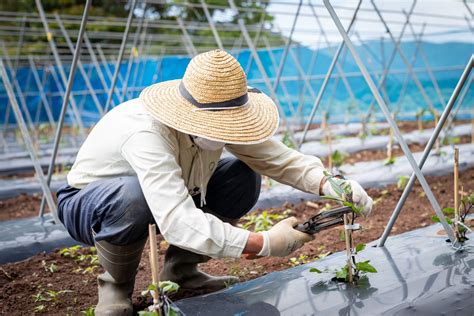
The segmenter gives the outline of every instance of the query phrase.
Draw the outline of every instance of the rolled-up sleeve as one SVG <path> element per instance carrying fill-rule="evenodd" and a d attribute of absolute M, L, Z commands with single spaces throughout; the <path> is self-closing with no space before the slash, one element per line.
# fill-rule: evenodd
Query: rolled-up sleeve
<path fill-rule="evenodd" d="M 213 257 L 240 257 L 250 235 L 248 231 L 223 222 L 213 215 L 205 213 L 201 210 L 195 207 L 193 200 L 189 194 L 182 176 L 182 171 L 176 159 L 177 151 L 174 145 L 173 135 L 165 135 L 152 131 L 139 131 L 134 134 L 123 143 L 121 153 L 135 171 L 146 200 L 163 237 L 169 243 L 188 250 Z"/>
<path fill-rule="evenodd" d="M 286 146 L 282 143 L 274 139 L 270 139 L 261 144 L 249 145 L 226 145 L 227 150 L 241 160 L 258 173 L 265 175 L 277 181 L 294 187 L 302 191 L 319 195 L 319 189 L 320 183 L 324 175 L 324 167 L 320 159 L 316 157 L 303 154 Z"/>

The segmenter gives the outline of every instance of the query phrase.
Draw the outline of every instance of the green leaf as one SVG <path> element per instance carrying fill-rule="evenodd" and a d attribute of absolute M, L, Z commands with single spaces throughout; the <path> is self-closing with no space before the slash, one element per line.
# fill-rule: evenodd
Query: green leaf
<path fill-rule="evenodd" d="M 451 219 L 447 217 L 445 218 L 448 224 L 452 225 L 453 223 Z"/>
<path fill-rule="evenodd" d="M 312 267 L 313 268 L 310 268 L 309 272 L 322 273 L 322 271 L 316 268 Z"/>
<path fill-rule="evenodd" d="M 446 207 L 448 208 L 443 208 L 444 215 L 445 214 L 454 214 L 454 210 L 455 212 L 454 208 L 450 207 Z"/>
<path fill-rule="evenodd" d="M 371 273 L 377 273 L 377 271 L 370 263 L 369 264 L 370 260 L 366 260 L 368 261 L 360 262 L 356 263 L 356 269 L 360 271 Z"/>
<path fill-rule="evenodd" d="M 163 282 L 159 282 L 159 287 L 161 290 L 162 294 L 170 294 L 178 291 L 180 286 L 176 283 L 171 281 L 161 281 Z"/>
<path fill-rule="evenodd" d="M 438 216 L 434 215 L 430 218 L 435 222 L 441 223 L 439 222 L 441 222 Z"/>
<path fill-rule="evenodd" d="M 153 312 L 147 311 L 140 311 L 139 310 L 138 315 L 143 316 L 158 316 L 158 313 L 154 311 Z"/>
<path fill-rule="evenodd" d="M 346 279 L 348 274 L 348 272 L 347 267 L 345 267 L 337 271 L 336 272 L 336 278 L 341 279 Z"/>
<path fill-rule="evenodd" d="M 356 246 L 355 250 L 357 254 L 358 253 L 365 249 L 366 245 L 364 243 L 360 243 Z"/>

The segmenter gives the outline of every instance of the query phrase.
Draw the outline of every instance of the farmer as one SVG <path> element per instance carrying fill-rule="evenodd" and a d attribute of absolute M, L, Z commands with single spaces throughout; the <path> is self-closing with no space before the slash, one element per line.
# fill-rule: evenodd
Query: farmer
<path fill-rule="evenodd" d="M 211 258 L 227 257 L 239 257 L 243 254 L 262 256 L 286 256 L 313 238 L 309 235 L 295 230 L 296 219 L 292 217 L 281 221 L 268 231 L 261 233 L 254 233 L 234 226 L 255 204 L 259 196 L 261 183 L 261 174 L 309 193 L 336 195 L 323 172 L 324 168 L 320 159 L 302 154 L 287 147 L 272 137 L 277 130 L 279 119 L 277 108 L 270 98 L 258 90 L 247 86 L 246 76 L 239 62 L 223 50 L 215 50 L 195 56 L 188 66 L 182 80 L 173 80 L 152 85 L 143 90 L 138 98 L 123 103 L 106 114 L 92 130 L 80 150 L 73 166 L 67 177 L 67 184 L 57 192 L 59 217 L 72 237 L 76 240 L 96 247 L 100 263 L 106 271 L 98 277 L 98 304 L 95 311 L 96 315 L 130 315 L 132 311 L 131 296 L 134 286 L 136 272 L 147 237 L 149 223 L 156 223 L 160 233 L 169 244 L 160 279 L 173 281 L 186 289 L 220 289 L 237 279 L 230 276 L 215 277 L 201 272 L 197 266 Z M 357 182 L 344 180 L 353 190 L 353 200 L 366 216 L 371 212 L 372 200 Z M 224 147 L 235 157 L 220 159 Z"/>

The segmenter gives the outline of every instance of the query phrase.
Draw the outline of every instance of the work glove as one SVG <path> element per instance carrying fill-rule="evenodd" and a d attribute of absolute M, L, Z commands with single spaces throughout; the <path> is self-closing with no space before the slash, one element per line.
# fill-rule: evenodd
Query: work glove
<path fill-rule="evenodd" d="M 361 214 L 366 217 L 369 216 L 372 211 L 373 201 L 371 197 L 369 197 L 365 190 L 355 181 L 332 177 L 333 181 L 329 181 L 329 178 L 324 184 L 322 190 L 323 195 L 332 197 L 341 198 L 341 195 L 337 191 L 333 184 L 342 189 L 345 188 L 350 188 L 353 196 L 346 197 L 342 197 L 343 200 L 351 202 L 359 209 Z"/>
<path fill-rule="evenodd" d="M 313 236 L 294 229 L 298 222 L 298 220 L 294 217 L 290 217 L 279 222 L 269 230 L 261 233 L 263 235 L 264 241 L 262 249 L 257 256 L 271 256 L 284 257 L 303 246 L 306 242 L 310 241 L 314 238 Z"/>

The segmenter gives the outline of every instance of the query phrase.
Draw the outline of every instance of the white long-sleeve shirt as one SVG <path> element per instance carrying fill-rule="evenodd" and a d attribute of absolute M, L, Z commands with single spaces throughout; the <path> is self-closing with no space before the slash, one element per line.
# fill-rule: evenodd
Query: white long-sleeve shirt
<path fill-rule="evenodd" d="M 207 184 L 217 165 L 222 151 L 205 151 L 194 145 L 189 136 L 165 125 L 151 117 L 138 99 L 133 99 L 118 106 L 106 114 L 93 129 L 80 149 L 75 162 L 67 177 L 69 185 L 76 188 L 83 188 L 94 181 L 119 177 L 136 175 L 150 209 L 164 239 L 176 246 L 213 257 L 240 257 L 250 235 L 248 231 L 223 222 L 213 215 L 205 213 L 194 205 L 191 195 L 201 193 L 205 194 Z M 274 140 L 269 140 L 263 143 L 251 145 L 225 145 L 226 149 L 258 173 L 268 176 L 275 180 L 292 186 L 306 192 L 318 194 L 324 168 L 320 160 L 316 157 L 304 155 Z"/>

